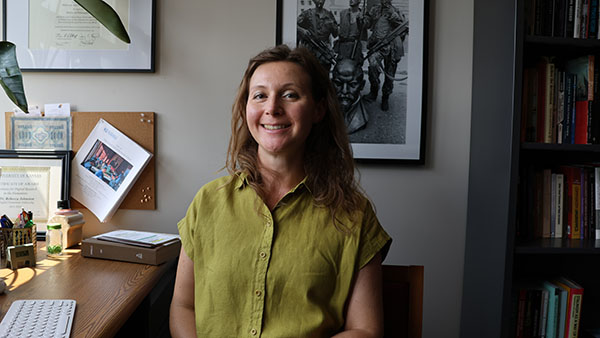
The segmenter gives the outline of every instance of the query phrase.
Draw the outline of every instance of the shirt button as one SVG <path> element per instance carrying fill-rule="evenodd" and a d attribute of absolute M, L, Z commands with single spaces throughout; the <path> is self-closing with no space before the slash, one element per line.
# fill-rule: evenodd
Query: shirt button
<path fill-rule="evenodd" d="M 257 334 L 257 330 L 255 329 L 251 329 L 250 331 L 251 335 L 255 336 Z"/>
<path fill-rule="evenodd" d="M 266 253 L 264 252 L 260 252 L 259 256 L 262 258 L 265 258 L 266 257 Z"/>
<path fill-rule="evenodd" d="M 262 292 L 260 290 L 256 290 L 255 293 L 256 296 L 259 297 L 261 296 Z"/>

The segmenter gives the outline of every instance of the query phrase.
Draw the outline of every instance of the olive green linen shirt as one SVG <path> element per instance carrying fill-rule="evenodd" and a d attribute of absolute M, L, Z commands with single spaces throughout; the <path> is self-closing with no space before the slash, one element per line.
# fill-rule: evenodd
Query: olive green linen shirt
<path fill-rule="evenodd" d="M 198 337 L 328 337 L 343 329 L 345 303 L 351 292 L 352 283 L 359 269 L 364 266 L 381 250 L 384 257 L 392 241 L 379 223 L 369 202 L 364 198 L 360 211 L 349 217 L 341 217 L 344 224 L 352 226 L 351 233 L 345 233 L 334 227 L 329 209 L 315 205 L 313 196 L 303 181 L 283 197 L 271 212 L 243 177 L 227 176 L 212 181 L 201 188 L 190 205 L 186 215 L 178 224 L 184 250 L 194 263 L 194 283 L 196 331 Z"/>

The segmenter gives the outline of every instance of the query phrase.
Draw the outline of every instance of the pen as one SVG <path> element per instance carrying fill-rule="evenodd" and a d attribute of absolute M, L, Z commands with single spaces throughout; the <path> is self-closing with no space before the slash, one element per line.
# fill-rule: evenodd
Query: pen
<path fill-rule="evenodd" d="M 0 219 L 0 224 L 2 228 L 11 228 L 13 227 L 13 223 L 12 222 L 6 215 L 2 215 Z"/>

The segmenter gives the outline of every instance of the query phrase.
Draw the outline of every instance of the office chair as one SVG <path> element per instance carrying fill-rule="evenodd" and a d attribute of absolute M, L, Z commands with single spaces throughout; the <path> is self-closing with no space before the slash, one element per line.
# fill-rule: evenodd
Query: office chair
<path fill-rule="evenodd" d="M 404 266 L 382 265 L 383 294 L 384 316 L 384 337 L 389 338 L 421 338 L 422 332 L 423 292 L 424 270 L 424 266 Z"/>

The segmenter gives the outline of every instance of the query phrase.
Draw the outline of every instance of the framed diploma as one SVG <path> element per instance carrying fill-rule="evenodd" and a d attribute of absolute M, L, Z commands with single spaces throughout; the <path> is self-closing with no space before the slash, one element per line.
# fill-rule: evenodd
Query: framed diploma
<path fill-rule="evenodd" d="M 116 37 L 73 0 L 56 0 L 52 1 L 42 0 L 3 0 L 3 38 L 14 43 L 17 47 L 17 58 L 20 68 L 24 71 L 78 71 L 119 72 L 154 72 L 154 42 L 155 0 L 104 0 L 117 12 L 129 34 L 132 43 L 127 44 Z"/>
<path fill-rule="evenodd" d="M 21 150 L 0 150 L 0 214 L 13 218 L 24 209 L 33 213 L 33 220 L 39 229 L 44 229 L 49 217 L 57 207 L 57 201 L 69 199 L 69 184 L 71 157 L 71 151 L 43 151 Z"/>

